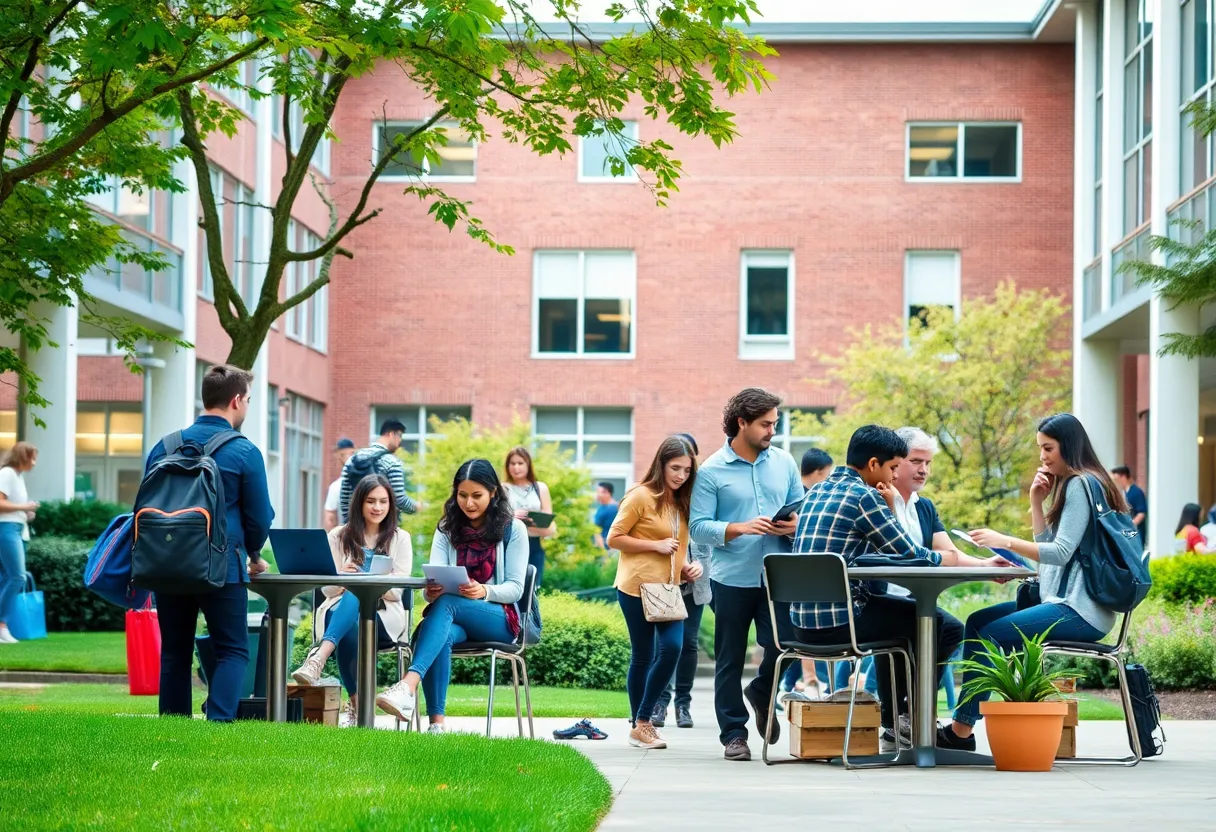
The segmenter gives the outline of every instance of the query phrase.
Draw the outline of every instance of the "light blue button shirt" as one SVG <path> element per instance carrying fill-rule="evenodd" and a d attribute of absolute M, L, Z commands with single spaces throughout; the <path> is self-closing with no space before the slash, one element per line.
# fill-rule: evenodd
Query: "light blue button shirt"
<path fill-rule="evenodd" d="M 771 447 L 761 452 L 753 464 L 742 458 L 727 443 L 700 466 L 692 495 L 690 533 L 692 540 L 712 547 L 710 573 L 712 580 L 725 585 L 739 587 L 761 587 L 763 556 L 773 553 L 790 553 L 792 546 L 789 536 L 741 535 L 728 543 L 725 539 L 728 523 L 746 522 L 760 516 L 772 517 L 785 505 L 801 498 L 804 493 L 798 466 L 787 451 Z"/>

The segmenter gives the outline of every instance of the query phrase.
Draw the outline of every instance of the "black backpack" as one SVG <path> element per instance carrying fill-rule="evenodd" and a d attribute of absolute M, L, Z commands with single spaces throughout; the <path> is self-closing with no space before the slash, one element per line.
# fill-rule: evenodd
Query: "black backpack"
<path fill-rule="evenodd" d="M 1069 560 L 1061 580 L 1061 592 L 1066 589 L 1073 567 L 1080 561 L 1086 590 L 1095 602 L 1116 612 L 1128 613 L 1142 602 L 1151 588 L 1152 580 L 1143 558 L 1143 549 L 1138 532 L 1130 516 L 1115 510 L 1107 504 L 1102 484 L 1095 476 L 1087 474 L 1083 476 L 1091 508 L 1091 522 L 1074 556 Z"/>
<path fill-rule="evenodd" d="M 373 452 L 365 454 L 357 453 L 350 458 L 346 464 L 343 475 L 344 479 L 344 484 L 352 496 L 355 489 L 364 477 L 377 472 L 376 463 L 390 452 L 385 449 L 377 449 Z"/>
<path fill-rule="evenodd" d="M 1145 667 L 1140 664 L 1129 664 L 1125 667 L 1128 686 L 1142 757 L 1151 757 L 1161 755 L 1164 749 L 1165 735 L 1160 725 L 1160 709 L 1158 700 L 1153 690 L 1151 680 Z"/>
<path fill-rule="evenodd" d="M 165 455 L 152 466 L 141 483 L 134 506 L 131 574 L 133 586 L 157 592 L 187 594 L 209 591 L 224 585 L 227 576 L 228 552 L 225 497 L 221 474 L 213 456 L 221 446 L 243 435 L 230 428 L 216 433 L 203 445 L 183 439 L 180 430 L 163 438 Z"/>

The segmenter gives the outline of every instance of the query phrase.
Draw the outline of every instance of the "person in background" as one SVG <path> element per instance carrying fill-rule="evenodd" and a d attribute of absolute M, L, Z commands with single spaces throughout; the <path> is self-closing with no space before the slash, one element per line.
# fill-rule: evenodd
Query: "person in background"
<path fill-rule="evenodd" d="M 422 504 L 414 500 L 407 493 L 404 466 L 396 454 L 401 445 L 405 427 L 403 423 L 395 419 L 387 419 L 381 424 L 379 438 L 369 446 L 359 450 L 349 456 L 342 468 L 338 515 L 342 523 L 347 522 L 350 503 L 354 490 L 363 477 L 374 473 L 385 477 L 391 485 L 399 512 L 414 514 L 422 509 Z M 399 516 L 393 519 L 393 525 L 399 524 Z"/>
<path fill-rule="evenodd" d="M 689 568 L 687 573 L 690 577 L 682 582 L 682 593 L 688 617 L 685 621 L 682 646 L 673 677 L 660 694 L 655 706 L 651 721 L 653 727 L 660 728 L 665 726 L 667 711 L 674 695 L 677 727 L 682 728 L 693 728 L 694 724 L 691 714 L 691 692 L 696 672 L 699 648 L 699 634 L 704 608 L 712 599 L 709 571 L 710 548 L 702 544 L 690 543 L 688 557 Z M 694 458 L 699 455 L 699 448 L 692 434 L 682 433 L 676 435 L 688 444 Z M 693 563 L 700 567 L 699 575 L 692 567 Z"/>
<path fill-rule="evenodd" d="M 1209 550 L 1207 541 L 1199 526 L 1202 509 L 1200 505 L 1195 503 L 1187 503 L 1182 509 L 1176 529 L 1175 540 L 1175 551 L 1180 554 L 1187 553 L 1207 554 Z"/>
<path fill-rule="evenodd" d="M 332 529 L 328 535 L 331 553 L 339 573 L 370 573 L 374 555 L 392 558 L 390 575 L 410 576 L 412 568 L 412 545 L 409 533 L 398 527 L 389 519 L 397 516 L 395 501 L 390 484 L 384 476 L 373 474 L 364 478 L 355 489 L 351 503 L 361 509 L 352 513 L 347 524 Z M 298 685 L 317 686 L 328 657 L 336 652 L 339 675 L 350 699 L 342 725 L 357 725 L 357 704 L 358 600 L 342 587 L 325 585 L 322 589 L 325 599 L 313 615 L 314 640 L 318 642 L 292 675 Z M 390 589 L 381 597 L 377 614 L 377 644 L 397 643 L 404 634 L 406 622 L 401 589 Z"/>
<path fill-rule="evenodd" d="M 1034 540 L 1023 540 L 987 529 L 974 530 L 969 535 L 982 546 L 1006 548 L 1021 556 L 1039 562 L 1040 604 L 1018 610 L 1014 600 L 977 611 L 967 618 L 963 654 L 964 660 L 978 658 L 979 639 L 987 639 L 1006 649 L 1021 645 L 1024 637 L 1034 638 L 1050 630 L 1052 640 L 1089 643 L 1097 642 L 1113 629 L 1117 613 L 1098 604 L 1087 591 L 1084 570 L 1087 560 L 1082 559 L 1063 584 L 1068 563 L 1076 555 L 1089 528 L 1092 515 L 1088 477 L 1098 480 L 1108 506 L 1125 513 L 1129 510 L 1123 492 L 1099 460 L 1080 421 L 1065 412 L 1044 419 L 1037 428 L 1040 464 L 1029 491 Z M 979 704 L 987 698 L 983 695 L 970 699 L 955 710 L 953 723 L 938 730 L 939 747 L 975 750 L 974 726 L 981 717 Z M 975 671 L 964 671 L 963 689 L 975 675 Z"/>
<path fill-rule="evenodd" d="M 465 567 L 471 581 L 459 587 L 459 594 L 445 594 L 442 585 L 430 585 L 423 591 L 427 604 L 414 637 L 416 649 L 405 677 L 376 697 L 376 706 L 406 722 L 413 716 L 418 685 L 424 686 L 431 733 L 444 732 L 447 689 L 450 682 L 452 646 L 468 641 L 513 642 L 522 636 L 520 609 L 528 563 L 527 526 L 515 517 L 509 498 L 493 466 L 487 459 L 472 459 L 459 466 L 431 545 L 430 564 Z"/>
<path fill-rule="evenodd" d="M 551 496 L 547 484 L 536 479 L 531 453 L 521 445 L 509 450 L 505 460 L 505 487 L 516 519 L 521 520 L 527 527 L 529 554 L 528 563 L 536 568 L 536 589 L 542 586 L 545 563 L 545 555 L 540 538 L 549 538 L 557 534 L 556 520 L 546 528 L 537 528 L 529 516 L 529 512 L 553 513 Z"/>
<path fill-rule="evenodd" d="M 759 388 L 746 388 L 734 396 L 724 408 L 723 427 L 727 442 L 700 467 L 692 498 L 691 540 L 711 547 L 711 583 L 715 621 L 715 708 L 725 760 L 749 761 L 747 699 L 752 704 L 758 730 L 765 730 L 777 656 L 767 594 L 763 586 L 763 559 L 767 554 L 790 552 L 790 536 L 796 527 L 796 516 L 777 524 L 770 519 L 786 505 L 802 498 L 804 491 L 797 464 L 785 450 L 771 447 L 779 417 L 780 398 Z M 743 690 L 742 678 L 752 624 L 764 653 L 756 678 Z M 769 739 L 774 743 L 780 735 L 779 722 L 774 720 Z M 778 604 L 778 619 L 788 616 L 788 605 Z M 777 626 L 788 627 L 787 619 Z"/>
<path fill-rule="evenodd" d="M 25 548 L 29 537 L 28 522 L 34 518 L 39 502 L 29 500 L 23 475 L 34 468 L 37 461 L 37 449 L 29 443 L 17 442 L 6 454 L 0 468 L 0 644 L 14 643 L 18 641 L 10 632 L 3 617 L 9 603 L 25 586 Z"/>
<path fill-rule="evenodd" d="M 657 700 L 672 678 L 682 651 L 685 619 L 655 622 L 646 619 L 640 589 L 644 583 L 666 584 L 682 580 L 695 580 L 703 572 L 700 564 L 687 561 L 689 508 L 697 469 L 695 452 L 683 438 L 673 436 L 666 439 L 657 450 L 645 478 L 625 495 L 609 534 L 609 545 L 620 553 L 614 586 L 630 637 L 631 657 L 626 680 L 633 724 L 629 736 L 629 745 L 645 749 L 660 749 L 668 747 L 651 722 Z"/>
<path fill-rule="evenodd" d="M 1147 548 L 1148 544 L 1147 535 L 1147 502 L 1145 492 L 1135 483 L 1130 467 L 1123 465 L 1111 469 L 1110 473 L 1115 483 L 1124 493 L 1132 516 L 1133 522 L 1137 528 L 1143 547 Z"/>
<path fill-rule="evenodd" d="M 607 534 L 618 512 L 619 505 L 614 499 L 614 485 L 610 482 L 605 481 L 597 484 L 596 491 L 596 501 L 598 505 L 594 517 L 594 522 L 600 531 L 594 537 L 594 543 L 597 547 L 608 550 L 607 539 Z"/>
<path fill-rule="evenodd" d="M 341 494 L 342 478 L 341 474 L 346 462 L 355 452 L 355 446 L 352 440 L 344 437 L 338 440 L 334 450 L 334 455 L 338 465 L 339 475 L 328 487 L 324 505 L 324 527 L 328 532 L 339 525 L 339 510 Z"/>
<path fill-rule="evenodd" d="M 226 513 L 228 567 L 224 585 L 213 591 L 194 594 L 154 593 L 162 642 L 159 705 L 160 715 L 192 715 L 192 671 L 198 615 L 202 611 L 217 662 L 209 684 L 206 713 L 208 721 L 234 721 L 248 660 L 247 589 L 248 575 L 264 572 L 268 565 L 259 557 L 274 518 L 262 452 L 244 435 L 220 446 L 213 457 L 222 478 Z M 181 431 L 183 441 L 203 446 L 215 433 L 240 428 L 249 412 L 253 375 L 229 364 L 210 367 L 202 379 L 201 394 L 204 411 L 192 425 Z M 165 455 L 163 441 L 158 441 L 148 456 L 145 473 Z"/>

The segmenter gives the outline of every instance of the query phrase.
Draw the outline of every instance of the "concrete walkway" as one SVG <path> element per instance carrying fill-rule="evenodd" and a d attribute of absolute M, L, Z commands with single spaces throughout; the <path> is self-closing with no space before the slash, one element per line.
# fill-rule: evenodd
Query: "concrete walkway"
<path fill-rule="evenodd" d="M 770 829 L 897 830 L 1002 829 L 1051 826 L 1069 829 L 1216 829 L 1216 722 L 1166 722 L 1166 755 L 1131 768 L 1071 766 L 1039 774 L 999 773 L 991 769 L 942 768 L 927 771 L 908 768 L 852 772 L 824 764 L 795 762 L 765 767 L 760 761 L 757 734 L 750 739 L 754 760 L 748 764 L 723 761 L 712 709 L 712 680 L 698 678 L 694 691 L 694 729 L 677 729 L 672 721 L 662 732 L 670 748 L 644 752 L 627 745 L 628 724 L 622 720 L 597 721 L 610 738 L 600 742 L 577 741 L 571 744 L 589 757 L 610 781 L 617 795 L 602 830 L 633 829 L 759 830 L 761 824 Z M 1126 753 L 1126 736 L 1121 722 L 1083 722 L 1077 733 L 1080 754 L 1110 755 Z M 537 737 L 551 737 L 552 728 L 569 725 L 572 719 L 537 719 Z M 495 719 L 495 735 L 513 735 L 517 729 L 513 719 Z M 484 730 L 484 720 L 450 719 L 457 730 Z M 787 723 L 778 750 L 787 750 Z"/>

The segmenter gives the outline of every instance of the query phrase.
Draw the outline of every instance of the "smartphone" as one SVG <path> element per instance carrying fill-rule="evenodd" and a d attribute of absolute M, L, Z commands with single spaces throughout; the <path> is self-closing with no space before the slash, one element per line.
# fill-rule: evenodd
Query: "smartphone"
<path fill-rule="evenodd" d="M 798 510 L 804 501 L 804 498 L 800 498 L 784 506 L 771 518 L 773 523 L 787 522 Z"/>

